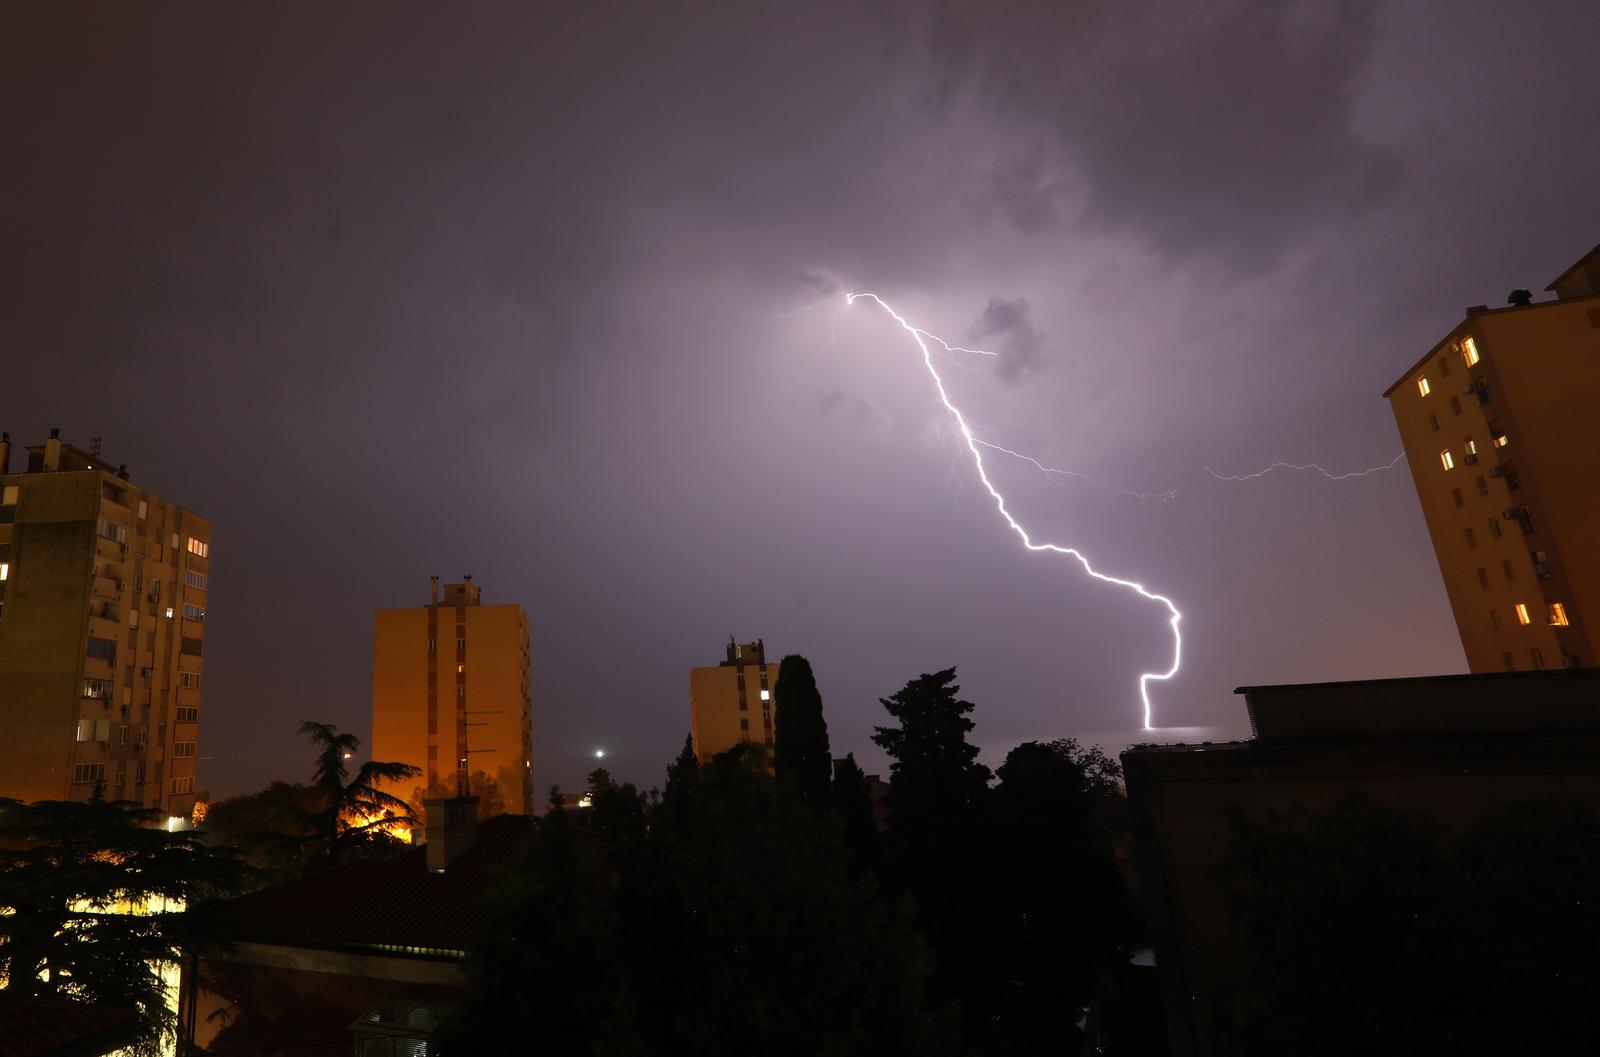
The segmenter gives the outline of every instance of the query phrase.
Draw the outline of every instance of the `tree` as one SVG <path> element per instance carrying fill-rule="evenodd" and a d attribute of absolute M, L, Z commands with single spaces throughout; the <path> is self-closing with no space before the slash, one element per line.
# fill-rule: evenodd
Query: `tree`
<path fill-rule="evenodd" d="M 929 988 L 936 1001 L 960 1001 L 968 1039 L 986 1036 L 992 1008 L 993 974 L 987 962 L 989 925 L 985 917 L 1002 894 L 984 889 L 997 880 L 989 873 L 983 837 L 983 816 L 990 772 L 977 761 L 978 749 L 967 741 L 974 704 L 960 699 L 953 668 L 918 677 L 882 703 L 899 727 L 878 727 L 872 739 L 891 756 L 891 782 L 887 799 L 889 836 L 886 872 L 891 882 L 915 898 L 919 922 L 937 952 L 937 970 Z"/>
<path fill-rule="evenodd" d="M 792 654 L 782 658 L 775 687 L 774 745 L 773 760 L 777 780 L 792 782 L 797 794 L 816 811 L 825 811 L 830 801 L 829 791 L 832 761 L 821 699 L 810 664 L 803 656 Z"/>
<path fill-rule="evenodd" d="M 833 767 L 832 802 L 840 821 L 842 840 L 849 854 L 853 869 L 857 873 L 875 867 L 877 859 L 878 832 L 874 823 L 871 797 L 865 776 L 851 753 L 842 758 Z"/>
<path fill-rule="evenodd" d="M 419 824 L 405 801 L 377 788 L 377 782 L 401 782 L 421 774 L 420 768 L 397 762 L 366 761 L 351 779 L 346 763 L 361 745 L 359 739 L 328 724 L 303 720 L 299 731 L 317 748 L 312 787 L 321 794 L 321 804 L 304 818 L 316 848 L 315 856 L 322 865 L 333 866 L 354 851 L 369 850 L 374 841 L 392 840 L 395 830 L 412 828 Z"/>
<path fill-rule="evenodd" d="M 1012 750 L 996 773 L 999 780 L 990 797 L 985 838 L 989 847 L 987 875 L 1000 895 L 992 902 L 993 942 L 990 981 L 1001 985 L 985 1004 L 995 1008 L 996 1052 L 1022 1054 L 1063 1051 L 1079 1039 L 1078 1018 L 1092 997 L 1097 972 L 1123 959 L 1137 932 L 1119 870 L 1097 841 L 1093 826 L 1096 786 L 1103 782 L 1108 760 L 1098 749 L 1084 750 L 1070 739 L 1044 744 L 1030 741 Z"/>
<path fill-rule="evenodd" d="M 197 831 L 170 832 L 160 826 L 161 811 L 124 801 L 107 802 L 99 785 L 87 802 L 0 800 L 0 909 L 0 978 L 11 993 L 80 999 L 136 1010 L 141 1029 L 133 1052 L 152 1057 L 175 1035 L 175 1018 L 167 1011 L 160 969 L 204 942 L 209 899 L 239 890 L 249 872 L 233 849 L 213 847 Z"/>
<path fill-rule="evenodd" d="M 477 817 L 480 822 L 507 812 L 505 799 L 496 779 L 483 770 L 475 770 L 468 776 L 468 794 L 478 798 Z M 424 825 L 426 820 L 426 800 L 455 797 L 459 794 L 456 787 L 437 784 L 426 789 L 419 786 L 413 788 L 412 794 L 406 802 L 412 816 Z"/>
<path fill-rule="evenodd" d="M 664 790 L 656 817 L 673 833 L 679 833 L 684 830 L 693 811 L 700 783 L 700 768 L 698 759 L 694 751 L 692 734 L 686 736 L 682 750 L 668 766 Z"/>

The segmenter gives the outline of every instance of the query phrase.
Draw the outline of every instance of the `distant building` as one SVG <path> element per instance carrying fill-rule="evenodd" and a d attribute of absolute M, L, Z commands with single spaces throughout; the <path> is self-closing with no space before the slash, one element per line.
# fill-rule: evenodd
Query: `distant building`
<path fill-rule="evenodd" d="M 765 662 L 763 640 L 741 644 L 730 640 L 726 652 L 726 660 L 717 666 L 692 668 L 690 676 L 691 718 L 694 750 L 701 763 L 707 763 L 718 754 L 741 744 L 755 744 L 769 751 L 774 743 L 774 695 L 779 665 Z"/>
<path fill-rule="evenodd" d="M 377 610 L 375 621 L 371 748 L 374 759 L 409 763 L 423 772 L 412 788 L 389 790 L 405 800 L 429 790 L 453 795 L 461 790 L 468 774 L 481 769 L 496 781 L 508 811 L 525 815 L 537 812 L 531 769 L 531 653 L 528 621 L 521 605 L 483 605 L 480 589 L 468 576 L 460 583 L 445 585 L 441 599 L 438 578 L 433 579 L 429 604 L 420 607 Z"/>
<path fill-rule="evenodd" d="M 86 799 L 100 782 L 108 798 L 132 800 L 186 820 L 193 807 L 209 578 L 210 522 L 130 482 L 127 471 L 62 442 L 54 429 L 45 444 L 27 447 L 27 463 L 21 473 L 10 473 L 10 434 L 0 434 L 0 795 L 22 799 Z"/>
<path fill-rule="evenodd" d="M 465 988 L 464 959 L 485 928 L 487 889 L 495 872 L 512 867 L 536 833 L 531 818 L 507 814 L 479 823 L 474 797 L 428 801 L 426 844 L 394 858 L 356 861 L 228 901 L 218 908 L 214 930 L 226 943 L 185 962 L 179 1017 L 180 1053 L 291 1053 L 301 1057 L 427 1053 L 432 1034 L 458 1004 Z"/>
<path fill-rule="evenodd" d="M 1251 741 L 1194 745 L 1135 746 L 1122 754 L 1135 846 L 1173 1057 L 1230 1053 L 1225 1033 L 1249 1022 L 1252 996 L 1240 984 L 1251 956 L 1226 902 L 1217 872 L 1230 841 L 1232 811 L 1254 820 L 1295 808 L 1325 812 L 1351 793 L 1363 794 L 1381 806 L 1427 817 L 1448 830 L 1463 830 L 1514 802 L 1551 801 L 1580 805 L 1600 815 L 1600 670 L 1493 674 L 1242 688 L 1253 734 Z"/>
<path fill-rule="evenodd" d="M 1477 306 L 1385 392 L 1396 419 L 1471 672 L 1483 672 L 1595 665 L 1600 652 L 1600 476 L 1594 461 L 1600 443 L 1600 253 L 1599 246 L 1548 286 L 1556 300 L 1495 309 Z"/>

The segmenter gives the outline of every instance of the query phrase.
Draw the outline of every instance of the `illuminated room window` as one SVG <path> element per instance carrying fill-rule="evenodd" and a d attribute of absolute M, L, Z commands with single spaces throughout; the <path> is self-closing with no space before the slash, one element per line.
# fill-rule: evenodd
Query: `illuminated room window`
<path fill-rule="evenodd" d="M 1551 626 L 1569 626 L 1569 620 L 1562 602 L 1553 602 L 1548 605 L 1548 621 Z"/>
<path fill-rule="evenodd" d="M 1440 456 L 1443 467 L 1447 471 L 1453 469 L 1454 465 L 1454 460 L 1453 455 L 1449 449 L 1442 451 Z"/>
<path fill-rule="evenodd" d="M 770 691 L 766 689 L 762 689 L 759 694 L 760 700 L 765 701 L 770 700 Z"/>
<path fill-rule="evenodd" d="M 1477 454 L 1477 450 L 1475 441 L 1468 437 L 1465 442 L 1465 449 L 1468 454 L 1475 455 Z"/>
<path fill-rule="evenodd" d="M 1480 360 L 1480 355 L 1475 344 L 1475 340 L 1471 337 L 1465 337 L 1461 343 L 1461 351 L 1464 361 L 1468 367 L 1476 365 Z"/>
<path fill-rule="evenodd" d="M 1519 624 L 1528 625 L 1532 622 L 1529 610 L 1525 603 L 1516 603 L 1515 610 Z"/>
<path fill-rule="evenodd" d="M 0 562 L 0 581 L 8 580 L 9 570 L 9 563 L 5 562 Z"/>
<path fill-rule="evenodd" d="M 15 485 L 8 485 L 0 490 L 0 506 L 8 506 L 18 504 L 19 486 Z"/>
<path fill-rule="evenodd" d="M 1509 439 L 1506 433 L 1502 432 L 1497 434 L 1493 437 L 1494 448 L 1501 449 L 1509 445 Z"/>
<path fill-rule="evenodd" d="M 1427 396 L 1431 393 L 1431 386 L 1425 376 L 1418 379 L 1418 387 L 1420 395 Z"/>

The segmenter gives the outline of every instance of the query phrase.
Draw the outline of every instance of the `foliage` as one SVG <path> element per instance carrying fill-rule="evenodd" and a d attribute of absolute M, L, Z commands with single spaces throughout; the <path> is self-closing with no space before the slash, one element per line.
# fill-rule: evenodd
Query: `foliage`
<path fill-rule="evenodd" d="M 376 787 L 378 782 L 402 782 L 420 775 L 420 768 L 397 762 L 366 761 L 351 778 L 346 761 L 358 751 L 361 741 L 352 734 L 339 732 L 334 725 L 304 720 L 299 730 L 317 750 L 312 785 L 322 799 L 317 809 L 302 816 L 313 841 L 313 862 L 331 867 L 349 856 L 368 850 L 373 843 L 392 840 L 395 831 L 419 825 L 405 801 Z"/>
<path fill-rule="evenodd" d="M 874 869 L 878 863 L 879 835 L 873 819 L 873 807 L 866 777 L 854 758 L 853 753 L 849 753 L 834 765 L 831 792 L 833 807 L 841 825 L 841 835 L 855 873 Z"/>
<path fill-rule="evenodd" d="M 13 994 L 62 996 L 137 1010 L 141 1031 L 133 1051 L 141 1057 L 158 1053 L 164 1040 L 173 1039 L 176 1025 L 166 1008 L 159 967 L 204 942 L 209 900 L 239 890 L 249 871 L 232 849 L 212 847 L 197 831 L 170 832 L 160 827 L 161 811 L 124 801 L 105 801 L 99 785 L 87 802 L 0 800 L 0 964 L 0 976 Z M 185 909 L 162 913 L 165 904 Z"/>
<path fill-rule="evenodd" d="M 804 656 L 793 654 L 782 658 L 774 691 L 775 702 L 773 763 L 778 780 L 792 782 L 799 797 L 819 812 L 825 812 L 829 804 L 832 760 L 821 698 L 811 666 Z"/>
<path fill-rule="evenodd" d="M 468 776 L 468 794 L 478 798 L 477 819 L 483 821 L 507 812 L 505 797 L 496 779 L 483 770 L 475 770 Z M 426 801 L 431 799 L 456 797 L 459 790 L 453 785 L 436 784 L 428 788 L 414 787 L 412 794 L 407 800 L 407 806 L 411 817 L 424 823 L 426 818 Z"/>
<path fill-rule="evenodd" d="M 1255 956 L 1240 986 L 1243 1010 L 1234 1047 L 1240 1053 L 1298 1052 L 1310 1055 L 1382 1052 L 1424 1055 L 1472 1052 L 1593 1052 L 1600 1048 L 1600 962 L 1600 828 L 1589 815 L 1568 807 L 1533 804 L 1511 806 L 1459 834 L 1449 835 L 1425 819 L 1353 795 L 1322 814 L 1298 810 L 1253 820 L 1237 815 L 1220 876 L 1235 920 Z"/>

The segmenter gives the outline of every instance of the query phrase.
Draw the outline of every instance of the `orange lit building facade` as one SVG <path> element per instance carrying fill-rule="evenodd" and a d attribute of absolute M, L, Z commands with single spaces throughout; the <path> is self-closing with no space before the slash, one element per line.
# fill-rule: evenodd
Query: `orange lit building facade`
<path fill-rule="evenodd" d="M 720 753 L 740 744 L 755 744 L 769 752 L 774 743 L 775 690 L 779 665 L 765 662 L 763 640 L 742 644 L 730 641 L 726 649 L 726 660 L 715 667 L 698 667 L 691 670 L 690 689 L 693 746 L 698 759 L 705 764 Z"/>
<path fill-rule="evenodd" d="M 1600 619 L 1600 343 L 1600 251 L 1598 247 L 1548 286 L 1555 300 L 1496 309 L 1478 306 L 1385 393 L 1393 409 L 1471 672 L 1595 666 L 1600 647 L 1593 619 Z"/>
<path fill-rule="evenodd" d="M 0 434 L 0 797 L 86 800 L 101 782 L 107 798 L 131 800 L 187 821 L 193 809 L 205 644 L 211 527 L 207 520 L 131 483 L 126 470 L 63 442 L 55 430 L 44 444 L 27 447 L 23 471 L 12 474 L 9 434 Z"/>
<path fill-rule="evenodd" d="M 531 768 L 531 659 L 529 625 L 522 607 L 512 604 L 483 605 L 480 588 L 467 578 L 442 590 L 435 577 L 427 606 L 377 610 L 375 620 L 371 751 L 374 759 L 410 763 L 423 773 L 413 786 L 389 791 L 409 801 L 423 787 L 455 794 L 463 774 L 482 770 L 495 780 L 510 813 L 531 813 L 535 808 Z"/>

